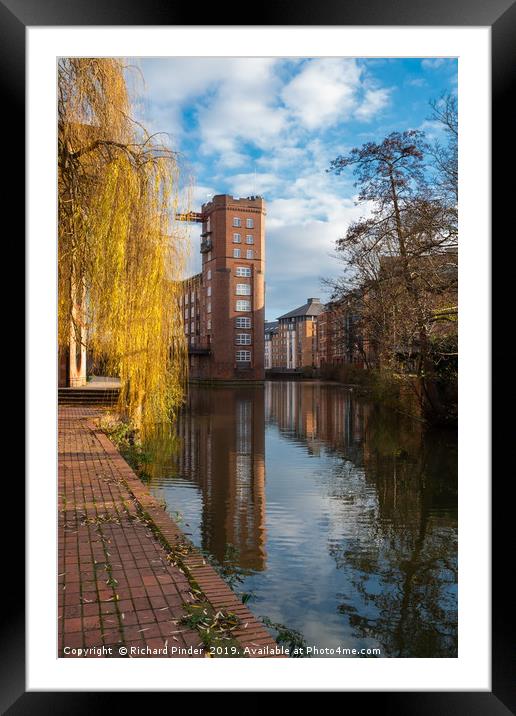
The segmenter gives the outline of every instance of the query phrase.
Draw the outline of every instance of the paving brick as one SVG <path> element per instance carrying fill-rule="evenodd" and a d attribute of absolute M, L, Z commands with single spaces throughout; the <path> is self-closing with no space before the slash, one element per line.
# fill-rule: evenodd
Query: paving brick
<path fill-rule="evenodd" d="M 59 529 L 58 554 L 59 656 L 72 657 L 63 650 L 69 648 L 112 646 L 117 658 L 119 645 L 160 648 L 167 642 L 169 647 L 198 646 L 201 640 L 197 631 L 181 626 L 180 619 L 185 613 L 183 603 L 192 601 L 188 579 L 177 567 L 169 563 L 166 550 L 145 522 L 134 518 L 143 507 L 170 545 L 186 538 L 130 468 L 107 437 L 95 427 L 94 420 L 101 415 L 101 407 L 81 406 L 59 406 L 59 463 L 58 467 Z M 194 578 L 203 586 L 206 595 L 217 608 L 234 608 L 253 631 L 242 635 L 242 643 L 252 637 L 256 644 L 274 646 L 272 638 L 196 551 L 186 560 Z M 164 655 L 128 654 L 134 658 L 157 658 Z M 201 654 L 169 654 L 170 656 L 198 658 Z"/>

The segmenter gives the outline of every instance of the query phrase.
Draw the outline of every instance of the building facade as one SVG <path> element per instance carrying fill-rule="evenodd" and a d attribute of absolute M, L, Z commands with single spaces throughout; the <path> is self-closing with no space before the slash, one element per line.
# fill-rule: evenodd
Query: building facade
<path fill-rule="evenodd" d="M 265 371 L 279 366 L 280 355 L 279 348 L 279 338 L 278 321 L 265 322 L 264 365 Z"/>
<path fill-rule="evenodd" d="M 227 195 L 215 195 L 211 201 L 203 205 L 200 214 L 189 215 L 188 220 L 195 220 L 202 224 L 201 241 L 202 269 L 200 273 L 185 280 L 181 301 L 185 330 L 189 349 L 190 377 L 203 380 L 263 380 L 264 376 L 265 254 L 265 201 L 260 197 L 237 198 Z"/>
<path fill-rule="evenodd" d="M 298 370 L 318 367 L 317 328 L 318 318 L 325 309 L 319 298 L 308 298 L 307 303 L 283 315 L 278 318 L 278 366 L 271 366 L 291 370 Z"/>
<path fill-rule="evenodd" d="M 269 370 L 302 371 L 346 364 L 355 364 L 365 368 L 368 351 L 368 341 L 364 339 L 361 328 L 359 301 L 356 296 L 350 295 L 340 300 L 322 304 L 319 298 L 308 298 L 305 304 L 279 317 L 278 321 L 265 323 L 265 368 Z"/>
<path fill-rule="evenodd" d="M 266 324 L 267 370 L 302 371 L 319 368 L 322 375 L 328 375 L 328 369 L 345 365 L 352 365 L 363 369 L 381 367 L 386 360 L 395 361 L 399 369 L 408 372 L 413 372 L 420 353 L 419 338 L 415 331 L 414 300 L 406 288 L 402 273 L 403 265 L 399 256 L 382 257 L 380 265 L 382 299 L 378 301 L 374 286 L 367 289 L 350 291 L 340 298 L 323 304 L 316 298 L 307 298 L 307 303 L 279 317 L 277 324 Z M 412 259 L 410 267 L 413 286 L 419 292 L 421 308 L 426 312 L 427 334 L 430 340 L 442 343 L 453 360 L 457 329 L 457 251 L 448 250 L 439 254 L 419 256 Z M 385 311 L 392 293 L 392 310 Z"/>
<path fill-rule="evenodd" d="M 319 367 L 323 369 L 329 366 L 336 366 L 344 364 L 353 364 L 365 368 L 367 360 L 372 358 L 368 340 L 364 335 L 363 327 L 360 319 L 360 299 L 353 295 L 349 295 L 339 300 L 327 303 L 318 320 L 318 351 Z"/>

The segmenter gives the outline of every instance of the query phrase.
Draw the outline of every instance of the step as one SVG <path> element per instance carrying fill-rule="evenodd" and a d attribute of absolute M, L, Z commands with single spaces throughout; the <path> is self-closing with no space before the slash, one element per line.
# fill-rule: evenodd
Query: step
<path fill-rule="evenodd" d="M 88 388 L 58 388 L 58 404 L 79 405 L 83 404 L 88 405 L 97 404 L 112 405 L 116 404 L 119 396 L 119 389 L 113 388 L 106 389 Z"/>

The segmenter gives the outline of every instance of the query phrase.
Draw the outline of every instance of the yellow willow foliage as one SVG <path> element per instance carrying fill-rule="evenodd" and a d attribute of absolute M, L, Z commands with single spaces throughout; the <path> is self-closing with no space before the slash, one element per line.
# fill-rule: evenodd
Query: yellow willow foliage
<path fill-rule="evenodd" d="M 68 59 L 59 62 L 59 343 L 64 349 L 69 343 L 71 329 L 84 340 L 91 355 L 102 360 L 107 373 L 121 378 L 120 409 L 134 420 L 144 434 L 152 425 L 169 420 L 182 400 L 187 368 L 187 349 L 179 303 L 180 281 L 184 273 L 187 251 L 186 234 L 173 227 L 172 219 L 178 208 L 180 170 L 176 156 L 166 147 L 157 143 L 129 118 L 129 99 L 124 78 L 124 65 L 117 59 Z"/>

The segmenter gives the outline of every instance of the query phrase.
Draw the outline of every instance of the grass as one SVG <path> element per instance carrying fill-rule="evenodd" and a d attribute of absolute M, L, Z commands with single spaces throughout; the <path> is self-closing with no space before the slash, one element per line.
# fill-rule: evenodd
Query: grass
<path fill-rule="evenodd" d="M 232 632 L 241 625 L 241 620 L 236 614 L 223 609 L 216 611 L 208 601 L 201 601 L 198 603 L 185 605 L 186 614 L 181 618 L 180 623 L 192 629 L 196 629 L 200 635 L 201 639 L 209 654 L 221 658 L 241 658 L 245 656 L 244 651 L 236 639 L 232 636 Z"/>
<path fill-rule="evenodd" d="M 99 426 L 115 445 L 121 454 L 127 462 L 144 482 L 149 482 L 150 476 L 147 467 L 152 461 L 152 456 L 143 446 L 140 439 L 139 433 L 131 423 L 123 420 L 112 414 L 108 413 L 99 420 Z"/>

